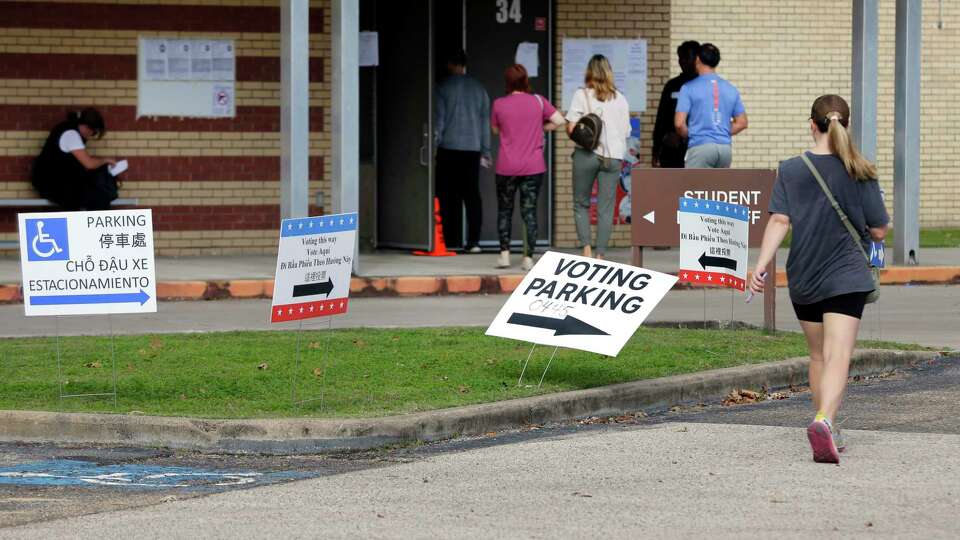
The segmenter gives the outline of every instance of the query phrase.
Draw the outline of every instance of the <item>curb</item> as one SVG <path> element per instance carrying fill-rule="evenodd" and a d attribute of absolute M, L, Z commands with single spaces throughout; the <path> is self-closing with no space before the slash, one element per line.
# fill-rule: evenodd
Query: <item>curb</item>
<path fill-rule="evenodd" d="M 352 277 L 350 295 L 355 298 L 480 294 L 505 294 L 513 292 L 522 280 L 525 274 L 501 275 L 406 276 L 392 277 Z M 270 279 L 254 280 L 162 281 L 157 283 L 157 295 L 159 300 L 207 300 L 232 299 L 272 298 L 274 281 Z M 960 284 L 960 266 L 932 266 L 928 267 L 892 267 L 881 270 L 881 285 Z M 0 304 L 11 304 L 22 303 L 23 297 L 20 283 L 0 284 Z M 777 270 L 777 287 L 787 287 L 787 282 L 785 270 Z M 711 286 L 678 283 L 674 289 L 702 288 Z"/>
<path fill-rule="evenodd" d="M 579 417 L 617 415 L 640 410 L 665 408 L 686 401 L 719 398 L 736 388 L 779 388 L 805 383 L 807 358 L 794 358 L 773 363 L 735 367 L 663 378 L 637 381 L 596 388 L 413 414 L 371 419 L 279 419 L 223 420 L 101 414 L 18 411 L 0 411 L 0 441 L 75 444 L 139 445 L 224 453 L 265 453 L 272 454 L 315 453 L 369 449 L 386 445 L 439 440 L 462 436 L 470 436 Z M 948 357 L 946 353 L 879 350 L 857 350 L 851 361 L 850 376 L 873 374 Z"/>

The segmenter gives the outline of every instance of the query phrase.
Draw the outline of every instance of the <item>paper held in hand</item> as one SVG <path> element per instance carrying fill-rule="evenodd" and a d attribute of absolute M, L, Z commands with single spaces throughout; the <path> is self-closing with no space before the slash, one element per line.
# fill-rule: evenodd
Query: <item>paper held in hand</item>
<path fill-rule="evenodd" d="M 546 252 L 511 295 L 487 330 L 486 334 L 536 343 L 584 350 L 615 357 L 641 324 L 677 281 L 675 276 L 628 265 L 556 252 Z"/>

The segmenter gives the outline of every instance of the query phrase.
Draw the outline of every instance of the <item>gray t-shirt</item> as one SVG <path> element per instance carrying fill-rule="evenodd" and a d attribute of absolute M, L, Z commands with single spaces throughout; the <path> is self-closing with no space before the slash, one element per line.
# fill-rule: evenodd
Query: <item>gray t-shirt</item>
<path fill-rule="evenodd" d="M 786 267 L 791 300 L 798 304 L 812 304 L 834 296 L 857 292 L 870 292 L 874 287 L 868 264 L 813 175 L 799 156 L 780 163 L 768 212 L 788 215 L 792 226 L 792 241 Z M 863 246 L 869 253 L 870 241 L 868 227 L 883 227 L 889 220 L 877 180 L 858 181 L 851 178 L 840 159 L 833 155 L 819 155 L 806 152 L 807 156 L 816 167 L 854 227 L 860 234 Z"/>

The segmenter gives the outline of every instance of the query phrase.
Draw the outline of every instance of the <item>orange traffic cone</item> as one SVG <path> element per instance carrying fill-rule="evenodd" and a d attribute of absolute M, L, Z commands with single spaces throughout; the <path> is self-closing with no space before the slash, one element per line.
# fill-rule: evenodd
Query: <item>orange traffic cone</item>
<path fill-rule="evenodd" d="M 433 251 L 414 251 L 412 255 L 440 257 L 453 256 L 457 254 L 447 250 L 444 239 L 439 199 L 435 197 L 434 202 L 434 215 L 435 219 L 434 236 L 434 246 Z"/>

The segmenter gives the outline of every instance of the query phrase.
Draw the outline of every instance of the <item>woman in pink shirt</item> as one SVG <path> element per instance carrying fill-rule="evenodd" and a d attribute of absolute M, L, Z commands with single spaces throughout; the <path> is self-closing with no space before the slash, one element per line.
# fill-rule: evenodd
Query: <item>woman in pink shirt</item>
<path fill-rule="evenodd" d="M 544 157 L 544 130 L 554 130 L 565 123 L 563 116 L 542 96 L 532 93 L 526 69 L 519 63 L 505 69 L 506 96 L 494 100 L 491 115 L 491 128 L 494 135 L 499 135 L 499 149 L 495 169 L 498 206 L 498 229 L 501 253 L 497 263 L 498 268 L 510 267 L 510 246 L 515 193 L 520 190 L 520 211 L 525 227 L 522 269 L 529 270 L 533 265 L 532 257 L 537 235 L 537 204 L 540 186 L 546 169 Z"/>

